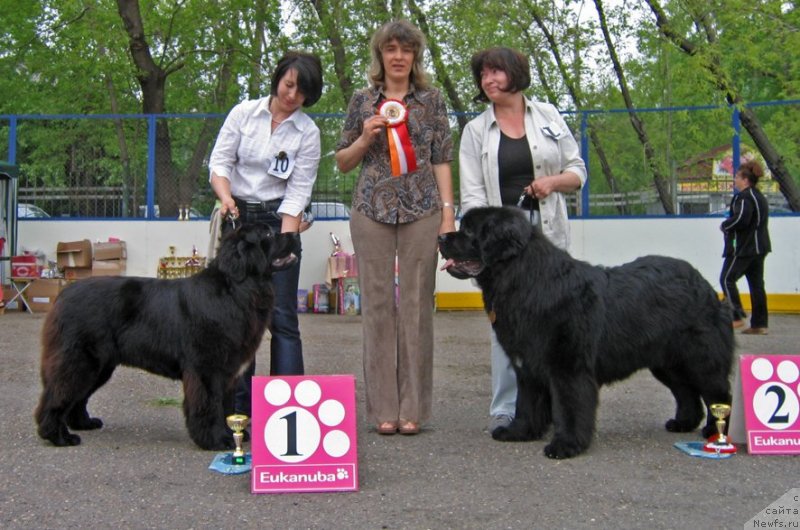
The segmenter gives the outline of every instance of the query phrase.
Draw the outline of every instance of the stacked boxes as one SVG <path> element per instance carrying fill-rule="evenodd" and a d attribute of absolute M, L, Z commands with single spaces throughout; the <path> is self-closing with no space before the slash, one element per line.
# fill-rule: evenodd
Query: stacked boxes
<path fill-rule="evenodd" d="M 117 240 L 92 244 L 90 240 L 86 239 L 80 241 L 66 242 L 59 242 L 57 246 L 57 266 L 64 271 L 64 277 L 68 280 L 76 280 L 96 276 L 111 276 L 124 275 L 126 271 L 127 252 L 125 242 Z"/>
<path fill-rule="evenodd" d="M 125 275 L 126 269 L 127 254 L 126 245 L 124 241 L 95 242 L 93 249 L 92 276 L 114 276 Z"/>
<path fill-rule="evenodd" d="M 90 240 L 84 238 L 84 240 L 68 242 L 59 242 L 57 245 L 57 267 L 64 270 L 64 277 L 68 280 L 75 280 L 90 277 L 92 268 L 92 244 Z"/>

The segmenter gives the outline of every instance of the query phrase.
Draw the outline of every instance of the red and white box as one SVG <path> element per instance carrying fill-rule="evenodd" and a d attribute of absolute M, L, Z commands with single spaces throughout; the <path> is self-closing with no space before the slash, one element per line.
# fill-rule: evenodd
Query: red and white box
<path fill-rule="evenodd" d="M 19 256 L 11 256 L 11 276 L 13 279 L 38 278 L 40 275 L 42 267 L 38 265 L 36 256 L 32 255 L 23 255 Z"/>

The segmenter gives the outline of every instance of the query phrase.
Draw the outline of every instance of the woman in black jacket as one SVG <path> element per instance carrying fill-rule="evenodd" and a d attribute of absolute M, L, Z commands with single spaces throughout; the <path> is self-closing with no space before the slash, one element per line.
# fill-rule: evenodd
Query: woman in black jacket
<path fill-rule="evenodd" d="M 742 276 L 746 277 L 750 292 L 752 310 L 750 328 L 743 330 L 743 334 L 764 335 L 768 334 L 768 318 L 767 303 L 763 277 L 765 256 L 772 250 L 768 230 L 768 202 L 756 186 L 765 171 L 757 161 L 747 161 L 740 166 L 734 178 L 734 186 L 737 191 L 731 201 L 729 216 L 722 222 L 721 229 L 725 235 L 724 261 L 720 281 L 726 300 L 733 306 L 734 328 L 745 326 L 746 314 L 742 307 L 736 283 Z"/>

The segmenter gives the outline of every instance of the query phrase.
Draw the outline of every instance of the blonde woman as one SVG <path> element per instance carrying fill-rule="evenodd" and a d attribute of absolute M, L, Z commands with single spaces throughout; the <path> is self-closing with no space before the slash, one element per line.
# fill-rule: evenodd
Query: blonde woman
<path fill-rule="evenodd" d="M 416 434 L 432 413 L 433 313 L 438 234 L 455 230 L 451 174 L 452 140 L 444 99 L 437 89 L 430 87 L 423 66 L 425 39 L 421 31 L 405 20 L 388 22 L 377 30 L 371 40 L 370 86 L 355 93 L 351 100 L 336 154 L 337 165 L 344 173 L 361 165 L 352 203 L 350 229 L 358 264 L 362 301 L 363 347 L 367 416 L 380 434 Z M 398 261 L 399 297 L 395 300 L 394 274 L 396 256 Z"/>

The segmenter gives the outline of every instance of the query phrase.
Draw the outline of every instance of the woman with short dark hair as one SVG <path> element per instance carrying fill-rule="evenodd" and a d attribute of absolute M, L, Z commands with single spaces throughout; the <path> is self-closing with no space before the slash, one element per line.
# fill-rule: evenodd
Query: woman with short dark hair
<path fill-rule="evenodd" d="M 471 59 L 471 69 L 478 93 L 473 99 L 477 102 L 489 102 L 488 108 L 465 126 L 460 144 L 459 163 L 462 208 L 464 212 L 476 207 L 510 205 L 524 209 L 532 224 L 539 226 L 546 237 L 558 247 L 567 250 L 569 243 L 569 229 L 565 193 L 580 189 L 586 181 L 586 170 L 576 141 L 557 109 L 552 105 L 527 99 L 522 91 L 529 87 L 531 80 L 528 58 L 518 51 L 503 46 L 478 51 Z M 508 357 L 491 332 L 492 400 L 490 406 L 489 430 L 493 433 L 499 428 L 507 428 L 514 419 L 517 392 L 516 377 Z"/>
<path fill-rule="evenodd" d="M 730 204 L 729 215 L 720 226 L 725 236 L 724 260 L 720 280 L 725 298 L 733 310 L 733 327 L 737 328 L 745 326 L 746 313 L 742 306 L 736 283 L 742 276 L 746 277 L 750 292 L 752 310 L 750 328 L 744 330 L 743 334 L 764 335 L 768 334 L 768 309 L 763 277 L 765 256 L 771 251 L 771 243 L 768 230 L 769 209 L 767 200 L 757 188 L 758 182 L 765 172 L 759 162 L 752 160 L 741 164 L 734 177 L 735 192 Z"/>
<path fill-rule="evenodd" d="M 301 232 L 306 223 L 301 224 L 304 210 L 309 203 L 320 160 L 320 132 L 314 121 L 301 110 L 319 100 L 322 90 L 322 69 L 320 59 L 310 53 L 288 52 L 278 62 L 271 77 L 270 96 L 238 103 L 227 115 L 209 159 L 210 183 L 220 202 L 219 215 L 223 218 L 229 214 L 242 221 L 269 225 L 274 232 Z M 300 264 L 299 258 L 295 266 L 273 274 L 275 303 L 270 324 L 270 375 L 302 375 L 304 371 L 297 308 L 297 298 Z M 249 416 L 251 411 L 251 377 L 255 372 L 255 361 L 241 377 L 236 390 L 235 411 Z M 230 223 L 224 223 L 222 232 L 231 229 Z"/>

